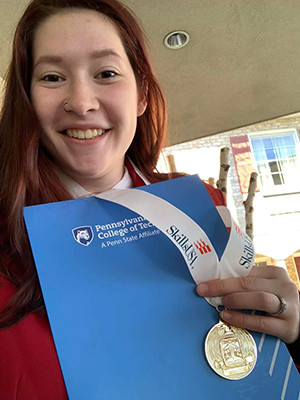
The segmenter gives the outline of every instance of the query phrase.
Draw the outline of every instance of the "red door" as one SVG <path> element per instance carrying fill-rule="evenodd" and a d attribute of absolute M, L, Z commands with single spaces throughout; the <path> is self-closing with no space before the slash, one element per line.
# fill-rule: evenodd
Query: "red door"
<path fill-rule="evenodd" d="M 294 257 L 294 261 L 296 266 L 299 279 L 300 279 L 300 257 Z"/>

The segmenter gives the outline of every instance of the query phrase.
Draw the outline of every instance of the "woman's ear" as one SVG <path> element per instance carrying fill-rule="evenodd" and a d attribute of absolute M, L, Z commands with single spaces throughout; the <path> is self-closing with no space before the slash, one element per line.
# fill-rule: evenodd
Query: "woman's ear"
<path fill-rule="evenodd" d="M 147 83 L 144 81 L 139 89 L 138 97 L 137 115 L 138 117 L 142 115 L 145 111 L 147 107 L 148 87 L 148 83 Z"/>

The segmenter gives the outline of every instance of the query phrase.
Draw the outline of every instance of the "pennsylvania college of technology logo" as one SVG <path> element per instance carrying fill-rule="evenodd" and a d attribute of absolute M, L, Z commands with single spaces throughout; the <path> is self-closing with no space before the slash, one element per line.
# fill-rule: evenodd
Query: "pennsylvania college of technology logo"
<path fill-rule="evenodd" d="M 94 235 L 93 231 L 91 226 L 83 226 L 72 229 L 72 232 L 74 239 L 80 244 L 84 246 L 87 246 L 93 241 Z"/>

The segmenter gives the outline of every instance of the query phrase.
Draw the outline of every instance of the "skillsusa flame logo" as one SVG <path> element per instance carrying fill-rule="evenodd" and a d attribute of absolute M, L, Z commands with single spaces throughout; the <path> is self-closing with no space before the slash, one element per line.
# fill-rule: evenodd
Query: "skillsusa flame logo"
<path fill-rule="evenodd" d="M 194 242 L 195 247 L 198 249 L 201 255 L 206 254 L 211 252 L 211 250 L 210 246 L 205 243 L 202 239 L 201 239 L 196 242 Z"/>

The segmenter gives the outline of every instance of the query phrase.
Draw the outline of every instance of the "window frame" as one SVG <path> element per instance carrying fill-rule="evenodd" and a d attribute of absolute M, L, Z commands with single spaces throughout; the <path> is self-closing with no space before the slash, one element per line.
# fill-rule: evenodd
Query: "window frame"
<path fill-rule="evenodd" d="M 257 164 L 260 162 L 256 160 L 254 155 L 254 151 L 251 139 L 259 138 L 262 139 L 265 137 L 272 137 L 281 136 L 287 134 L 291 134 L 293 138 L 295 144 L 296 154 L 296 159 L 300 167 L 300 141 L 298 132 L 296 128 L 284 128 L 282 129 L 260 131 L 248 133 L 248 137 L 250 145 L 252 155 L 253 159 L 253 164 L 258 175 L 258 185 L 263 195 L 270 196 L 274 195 L 278 195 L 288 193 L 300 193 L 300 179 L 292 184 L 287 183 L 283 183 L 278 185 L 273 184 L 272 186 L 262 186 L 260 179 L 261 174 L 258 171 Z M 284 171 L 277 172 L 284 177 Z M 276 160 L 283 160 L 276 157 L 275 161 Z M 268 176 L 272 176 L 271 171 Z"/>

